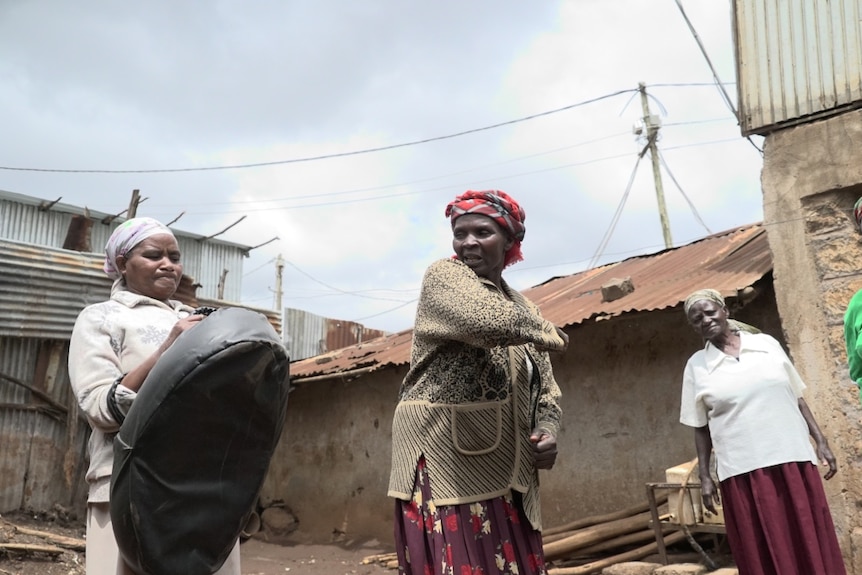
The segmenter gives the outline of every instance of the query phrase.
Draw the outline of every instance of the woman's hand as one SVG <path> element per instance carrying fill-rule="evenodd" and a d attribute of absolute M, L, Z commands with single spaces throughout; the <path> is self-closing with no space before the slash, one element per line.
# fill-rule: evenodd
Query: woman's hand
<path fill-rule="evenodd" d="M 123 379 L 123 386 L 133 391 L 138 391 L 151 370 L 160 357 L 183 332 L 193 327 L 206 316 L 200 315 L 191 315 L 182 319 L 175 323 L 164 342 L 160 345 L 158 349 L 135 368 L 128 372 Z"/>
<path fill-rule="evenodd" d="M 694 429 L 696 451 L 698 456 L 698 469 L 701 485 L 701 495 L 704 507 L 713 514 L 717 514 L 716 504 L 720 504 L 720 497 L 710 472 L 710 463 L 713 445 L 710 431 L 708 425 Z"/>
<path fill-rule="evenodd" d="M 720 498 L 718 490 L 716 490 L 715 484 L 711 476 L 701 477 L 701 493 L 703 505 L 707 510 L 713 514 L 717 514 L 716 504 L 720 504 Z"/>
<path fill-rule="evenodd" d="M 172 328 L 167 337 L 160 347 L 162 351 L 167 350 L 178 337 L 185 331 L 191 328 L 207 316 L 197 314 L 193 314 L 179 320 Z"/>
<path fill-rule="evenodd" d="M 817 458 L 821 463 L 829 466 L 829 470 L 824 476 L 825 480 L 831 479 L 837 472 L 837 463 L 825 437 L 821 431 L 809 407 L 803 398 L 798 398 L 798 406 L 802 415 L 806 422 L 811 436 L 815 440 Z"/>
<path fill-rule="evenodd" d="M 824 437 L 821 441 L 817 442 L 816 449 L 817 457 L 821 464 L 828 465 L 829 469 L 824 476 L 824 480 L 828 480 L 835 476 L 838 468 L 836 459 L 829 446 L 827 441 Z"/>
<path fill-rule="evenodd" d="M 557 335 L 564 343 L 563 348 L 550 347 L 545 345 L 539 344 L 534 344 L 534 346 L 537 350 L 541 352 L 558 353 L 562 353 L 566 351 L 568 347 L 569 343 L 569 337 L 560 327 L 554 326 Z"/>
<path fill-rule="evenodd" d="M 569 343 L 569 338 L 567 334 L 559 327 L 555 326 L 556 333 L 564 342 L 564 347 L 560 350 L 556 350 L 560 353 L 564 352 L 567 350 Z"/>
<path fill-rule="evenodd" d="M 556 437 L 547 430 L 543 428 L 537 428 L 531 433 L 530 440 L 533 448 L 534 464 L 537 469 L 551 469 L 555 462 L 557 455 L 557 446 Z"/>

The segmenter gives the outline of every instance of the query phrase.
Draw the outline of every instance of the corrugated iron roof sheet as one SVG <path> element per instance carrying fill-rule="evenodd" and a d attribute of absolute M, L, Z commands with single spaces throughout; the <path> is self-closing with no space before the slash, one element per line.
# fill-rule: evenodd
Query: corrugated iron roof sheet
<path fill-rule="evenodd" d="M 68 341 L 78 314 L 87 305 L 108 299 L 112 282 L 102 270 L 104 256 L 100 254 L 77 252 L 44 246 L 32 245 L 0 238 L 0 331 L 0 336 L 42 338 Z M 262 309 L 215 299 L 196 297 L 193 289 L 180 289 L 174 297 L 190 305 L 208 305 L 214 307 L 236 306 L 253 310 L 266 316 L 276 331 L 281 332 L 281 316 L 278 311 Z M 184 282 L 180 287 L 187 288 Z"/>
<path fill-rule="evenodd" d="M 108 214 L 86 207 L 81 207 L 56 201 L 51 201 L 5 190 L 0 190 L 0 202 L 8 203 L 9 214 L 2 214 L 6 219 L 0 219 L 4 226 L 4 237 L 26 243 L 59 247 L 58 238 L 64 238 L 68 228 L 68 221 L 51 221 L 52 226 L 34 226 L 34 213 L 47 210 L 68 215 L 85 215 L 90 219 L 98 221 L 107 228 L 106 232 L 94 226 L 94 247 L 101 248 L 115 227 L 128 218 L 121 216 Z M 169 227 L 176 236 L 232 247 L 247 253 L 252 247 L 218 238 L 181 230 L 172 225 Z"/>
<path fill-rule="evenodd" d="M 381 367 L 403 365 L 409 362 L 412 339 L 412 328 L 394 334 L 370 340 L 364 343 L 344 348 L 292 363 L 290 369 L 290 376 L 292 381 L 320 375 L 327 376 L 335 376 L 348 372 L 352 374 L 368 371 L 373 371 Z"/>
<path fill-rule="evenodd" d="M 291 360 L 299 360 L 320 355 L 326 352 L 362 343 L 386 335 L 384 331 L 369 328 L 355 322 L 324 317 L 307 311 L 293 308 L 284 308 L 284 330 L 285 340 Z"/>
<path fill-rule="evenodd" d="M 125 218 L 60 203 L 53 202 L 0 190 L 0 238 L 32 245 L 38 245 L 56 248 L 63 247 L 76 219 L 87 219 L 91 225 L 86 231 L 75 227 L 79 234 L 87 237 L 89 246 L 76 248 L 81 250 L 102 253 L 103 247 L 114 230 Z M 199 296 L 235 301 L 241 300 L 243 268 L 244 259 L 249 255 L 250 247 L 207 236 L 183 231 L 170 226 L 177 239 L 183 258 L 185 273 L 200 284 Z M 219 288 L 224 278 L 221 294 Z"/>
<path fill-rule="evenodd" d="M 97 255 L 26 244 L 0 239 L 0 317 L 0 335 L 5 336 L 68 340 L 78 313 L 87 305 L 108 299 L 111 283 L 101 268 L 103 258 Z"/>
<path fill-rule="evenodd" d="M 775 0 L 736 0 L 732 3 L 740 125 L 743 135 L 767 133 L 805 121 L 826 117 L 862 106 L 862 29 L 859 25 L 862 9 L 860 0 L 834 0 L 826 2 Z"/>
<path fill-rule="evenodd" d="M 556 325 L 565 326 L 580 324 L 590 320 L 606 319 L 632 312 L 654 311 L 679 306 L 692 291 L 707 287 L 719 290 L 725 297 L 732 296 L 759 280 L 772 270 L 772 258 L 765 230 L 761 224 L 755 224 L 712 235 L 687 245 L 644 256 L 638 256 L 568 276 L 553 278 L 544 283 L 523 291 L 524 295 L 539 306 L 544 317 Z M 291 364 L 291 380 L 297 382 L 318 377 L 332 377 L 376 370 L 388 366 L 404 365 L 409 362 L 412 329 L 296 362 Z M 616 301 L 603 302 L 601 286 L 613 280 L 631 278 L 635 290 Z"/>
<path fill-rule="evenodd" d="M 525 295 L 539 306 L 545 318 L 559 326 L 579 324 L 593 318 L 608 318 L 635 311 L 651 311 L 674 307 L 683 301 L 693 291 L 706 287 L 717 289 L 725 296 L 735 296 L 737 291 L 749 286 L 772 270 L 772 259 L 765 231 L 761 225 L 752 225 L 713 235 L 682 247 L 665 250 L 653 255 L 635 257 L 568 276 L 552 279 L 540 285 L 524 291 Z M 602 302 L 601 286 L 615 279 L 622 279 L 631 277 L 634 288 L 633 292 L 615 301 Z"/>

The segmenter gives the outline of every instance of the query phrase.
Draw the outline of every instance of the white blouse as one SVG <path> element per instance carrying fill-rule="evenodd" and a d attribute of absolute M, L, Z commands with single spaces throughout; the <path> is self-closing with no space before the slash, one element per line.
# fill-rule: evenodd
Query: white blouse
<path fill-rule="evenodd" d="M 739 360 L 724 353 L 709 342 L 689 359 L 684 372 L 680 416 L 680 423 L 694 427 L 709 426 L 716 458 L 719 481 L 754 470 L 789 462 L 808 461 L 817 464 L 816 454 L 809 437 L 809 430 L 797 403 L 806 386 L 778 341 L 768 335 L 741 332 Z"/>

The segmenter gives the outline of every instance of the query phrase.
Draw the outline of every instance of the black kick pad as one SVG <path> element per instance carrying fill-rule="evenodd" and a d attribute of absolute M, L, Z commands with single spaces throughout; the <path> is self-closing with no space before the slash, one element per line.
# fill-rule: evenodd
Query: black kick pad
<path fill-rule="evenodd" d="M 111 516 L 121 555 L 137 575 L 211 575 L 223 565 L 251 513 L 283 427 L 288 395 L 289 359 L 278 335 L 263 315 L 243 308 L 222 308 L 212 313 L 193 328 L 184 332 L 165 352 L 148 375 L 114 441 L 114 461 L 110 500 Z"/>

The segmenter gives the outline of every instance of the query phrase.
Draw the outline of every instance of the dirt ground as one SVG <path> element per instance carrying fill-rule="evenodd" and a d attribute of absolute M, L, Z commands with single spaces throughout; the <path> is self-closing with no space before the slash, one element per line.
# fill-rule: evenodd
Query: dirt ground
<path fill-rule="evenodd" d="M 85 534 L 84 522 L 60 510 L 44 513 L 17 512 L 0 516 L 0 575 L 85 575 L 83 546 Z M 323 545 L 312 545 L 293 542 L 289 539 L 273 540 L 261 532 L 241 544 L 242 575 L 396 575 L 397 571 L 380 561 L 369 561 L 371 557 L 391 554 L 392 549 L 376 541 Z M 681 550 L 674 551 L 671 563 L 685 563 L 698 562 L 699 556 L 683 545 Z M 714 555 L 723 564 L 730 564 L 729 556 Z M 650 557 L 642 560 L 658 562 L 658 557 Z"/>
<path fill-rule="evenodd" d="M 0 575 L 85 575 L 83 551 L 62 546 L 84 541 L 85 530 L 83 522 L 57 513 L 30 514 L 19 512 L 3 515 L 0 521 Z M 387 568 L 377 562 L 363 564 L 363 559 L 392 551 L 373 541 L 351 546 L 290 544 L 277 544 L 252 537 L 241 544 L 242 575 L 283 575 L 287 573 L 301 575 L 394 575 L 396 571 Z M 31 529 L 55 537 L 30 533 Z"/>

